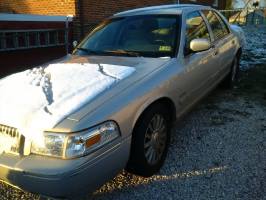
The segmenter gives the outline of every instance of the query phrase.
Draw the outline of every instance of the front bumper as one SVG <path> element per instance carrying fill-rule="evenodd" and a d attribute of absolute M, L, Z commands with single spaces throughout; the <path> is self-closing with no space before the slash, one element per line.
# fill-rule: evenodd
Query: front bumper
<path fill-rule="evenodd" d="M 0 180 L 26 191 L 52 197 L 62 198 L 69 197 L 75 197 L 92 192 L 108 180 L 116 175 L 120 170 L 124 168 L 128 159 L 130 148 L 130 137 L 122 142 L 116 141 L 109 144 L 104 148 L 90 155 L 76 159 L 70 160 L 63 160 L 33 155 L 22 157 L 6 154 L 0 155 Z"/>

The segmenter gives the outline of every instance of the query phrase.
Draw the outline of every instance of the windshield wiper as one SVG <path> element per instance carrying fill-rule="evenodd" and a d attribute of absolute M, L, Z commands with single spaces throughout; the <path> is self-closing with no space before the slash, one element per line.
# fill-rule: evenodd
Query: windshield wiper
<path fill-rule="evenodd" d="M 122 50 L 118 49 L 119 50 L 105 50 L 104 52 L 115 54 L 120 54 L 130 56 L 138 57 L 141 55 L 137 52 L 131 51 Z"/>
<path fill-rule="evenodd" d="M 120 49 L 116 50 L 111 50 L 99 51 L 95 51 L 90 49 L 79 47 L 76 49 L 86 52 L 88 54 L 101 55 L 105 55 L 114 54 L 131 56 L 138 57 L 140 56 L 139 53 L 131 51 L 121 50 Z"/>
<path fill-rule="evenodd" d="M 93 54 L 98 55 L 104 52 L 95 51 L 90 49 L 79 47 L 77 49 L 87 53 L 88 54 Z"/>

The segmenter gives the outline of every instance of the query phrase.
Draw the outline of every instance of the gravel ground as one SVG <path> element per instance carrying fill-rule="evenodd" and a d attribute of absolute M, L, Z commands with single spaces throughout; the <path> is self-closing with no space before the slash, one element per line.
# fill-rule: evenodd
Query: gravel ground
<path fill-rule="evenodd" d="M 168 156 L 165 164 L 159 174 L 147 179 L 135 176 L 126 172 L 122 172 L 116 177 L 94 193 L 91 198 L 97 200 L 124 199 L 236 199 L 257 200 L 266 199 L 266 79 L 266 54 L 265 50 L 266 40 L 266 27 L 253 29 L 251 28 L 245 30 L 247 37 L 247 46 L 241 63 L 242 71 L 242 77 L 240 81 L 234 89 L 229 91 L 218 89 L 211 94 L 203 101 L 189 114 L 181 121 L 178 122 L 172 134 L 172 138 Z M 38 196 L 22 192 L 0 183 L 0 200 L 15 199 L 39 199 Z"/>

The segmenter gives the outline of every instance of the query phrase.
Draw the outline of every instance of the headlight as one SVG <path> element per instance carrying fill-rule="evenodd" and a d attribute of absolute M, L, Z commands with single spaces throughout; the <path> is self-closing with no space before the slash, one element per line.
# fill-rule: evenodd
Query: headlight
<path fill-rule="evenodd" d="M 37 154 L 58 157 L 68 159 L 83 156 L 88 154 L 93 151 L 114 140 L 120 135 L 118 127 L 115 122 L 109 121 L 90 129 L 76 133 L 72 134 L 52 133 L 46 132 L 43 134 L 43 138 L 34 139 L 32 143 L 31 152 Z"/>

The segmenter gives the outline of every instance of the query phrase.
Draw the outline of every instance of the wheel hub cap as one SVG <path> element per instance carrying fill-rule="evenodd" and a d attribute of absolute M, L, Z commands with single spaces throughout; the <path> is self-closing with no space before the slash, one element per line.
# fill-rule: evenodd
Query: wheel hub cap
<path fill-rule="evenodd" d="M 145 156 L 149 164 L 154 165 L 158 163 L 158 161 L 160 161 L 166 146 L 167 137 L 166 122 L 163 116 L 159 115 L 155 115 L 150 122 L 146 131 L 144 142 L 144 146 Z"/>

